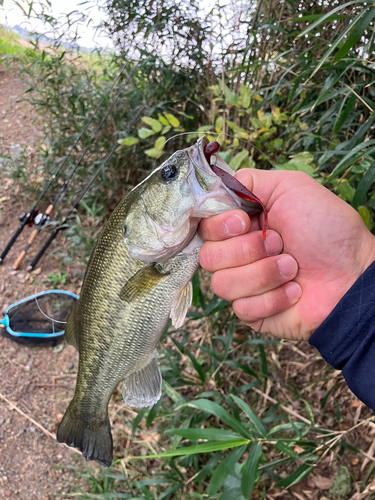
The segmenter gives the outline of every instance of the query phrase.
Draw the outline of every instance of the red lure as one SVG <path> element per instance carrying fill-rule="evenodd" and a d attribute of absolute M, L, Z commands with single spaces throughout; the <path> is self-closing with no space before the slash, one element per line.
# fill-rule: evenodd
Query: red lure
<path fill-rule="evenodd" d="M 264 213 L 263 237 L 265 241 L 266 235 L 267 223 L 268 221 L 267 212 L 264 205 L 260 199 L 258 198 L 241 183 L 233 176 L 229 173 L 223 170 L 215 165 L 210 165 L 210 160 L 211 156 L 219 150 L 220 146 L 217 141 L 212 141 L 204 147 L 204 153 L 205 157 L 213 172 L 222 179 L 222 181 L 226 187 L 227 187 L 241 198 L 254 202 L 260 205 Z"/>

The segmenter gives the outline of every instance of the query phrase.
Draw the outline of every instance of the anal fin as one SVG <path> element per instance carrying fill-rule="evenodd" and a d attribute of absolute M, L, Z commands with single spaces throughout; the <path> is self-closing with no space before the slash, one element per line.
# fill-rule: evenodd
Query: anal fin
<path fill-rule="evenodd" d="M 177 299 L 172 306 L 170 317 L 172 321 L 172 325 L 176 328 L 180 328 L 183 324 L 186 316 L 187 311 L 191 305 L 193 296 L 192 282 L 190 281 L 181 291 Z"/>
<path fill-rule="evenodd" d="M 148 365 L 127 377 L 124 381 L 122 387 L 122 391 L 124 402 L 129 406 L 138 408 L 150 406 L 156 403 L 161 398 L 161 391 L 162 379 L 158 362 L 155 356 L 153 357 Z"/>

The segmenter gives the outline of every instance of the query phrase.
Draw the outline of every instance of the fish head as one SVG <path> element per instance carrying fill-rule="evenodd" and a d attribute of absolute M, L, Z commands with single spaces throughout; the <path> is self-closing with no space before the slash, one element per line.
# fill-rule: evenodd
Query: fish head
<path fill-rule="evenodd" d="M 132 200 L 125 221 L 124 236 L 130 255 L 145 262 L 162 262 L 172 257 L 181 251 L 194 236 L 201 218 L 205 218 L 236 208 L 241 208 L 242 202 L 240 198 L 224 185 L 221 179 L 212 171 L 204 153 L 204 148 L 209 141 L 204 136 L 194 145 L 188 148 L 177 151 L 152 173 L 132 191 Z M 222 160 L 220 166 L 224 163 L 226 170 L 234 173 Z"/>

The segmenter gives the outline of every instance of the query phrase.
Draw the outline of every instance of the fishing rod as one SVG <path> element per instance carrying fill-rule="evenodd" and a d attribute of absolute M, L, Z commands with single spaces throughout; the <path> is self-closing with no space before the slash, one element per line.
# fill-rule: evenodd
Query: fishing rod
<path fill-rule="evenodd" d="M 27 268 L 27 271 L 32 271 L 35 267 L 50 245 L 58 235 L 59 231 L 66 228 L 66 223 L 68 219 L 78 208 L 80 203 L 95 181 L 98 176 L 120 145 L 117 142 L 112 148 L 100 166 L 93 175 L 88 183 L 81 192 L 75 201 L 71 209 L 67 213 L 62 221 L 55 228 L 43 246 Z M 160 86 L 160 84 L 151 94 L 143 105 L 138 111 L 125 130 L 125 134 L 127 134 L 138 119 L 141 114 L 153 97 Z"/>
<path fill-rule="evenodd" d="M 32 232 L 26 245 L 13 264 L 13 269 L 18 269 L 18 268 L 35 240 L 38 234 L 49 219 L 52 211 L 62 200 L 69 184 L 73 176 L 77 170 L 95 138 L 103 126 L 106 120 L 116 104 L 125 88 L 139 65 L 138 63 L 131 71 L 125 81 L 121 86 L 115 98 L 102 119 L 100 123 L 93 134 L 92 139 L 84 149 L 81 154 L 78 160 L 72 169 L 70 174 L 60 187 L 60 189 L 52 203 L 47 208 L 43 214 L 39 214 L 35 218 L 36 227 Z"/>
<path fill-rule="evenodd" d="M 120 69 L 110 88 L 103 97 L 98 106 L 76 139 L 57 169 L 46 184 L 34 205 L 28 211 L 23 213 L 19 218 L 20 222 L 19 226 L 8 242 L 0 257 L 0 264 L 1 264 L 26 225 L 33 222 L 37 213 L 37 208 L 54 181 L 57 177 L 68 159 L 82 137 L 86 132 L 110 93 L 128 64 L 126 62 Z"/>

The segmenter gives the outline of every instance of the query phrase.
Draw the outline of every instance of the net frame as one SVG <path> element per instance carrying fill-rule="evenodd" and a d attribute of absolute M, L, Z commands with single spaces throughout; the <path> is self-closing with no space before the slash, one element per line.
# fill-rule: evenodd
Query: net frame
<path fill-rule="evenodd" d="M 10 325 L 10 318 L 8 313 L 14 308 L 24 303 L 29 302 L 40 297 L 44 296 L 48 294 L 55 294 L 66 295 L 72 297 L 77 300 L 80 298 L 77 295 L 71 292 L 60 290 L 51 290 L 47 291 L 41 292 L 27 297 L 7 307 L 4 312 L 4 319 L 0 320 L 0 325 L 4 325 L 6 329 L 9 334 L 15 337 L 40 338 L 50 338 L 59 337 L 65 334 L 65 330 L 61 330 L 56 332 L 50 333 L 21 332 L 17 332 L 12 329 Z M 61 324 L 63 322 L 56 320 L 51 319 L 57 323 Z M 36 303 L 38 304 L 37 299 Z"/>

